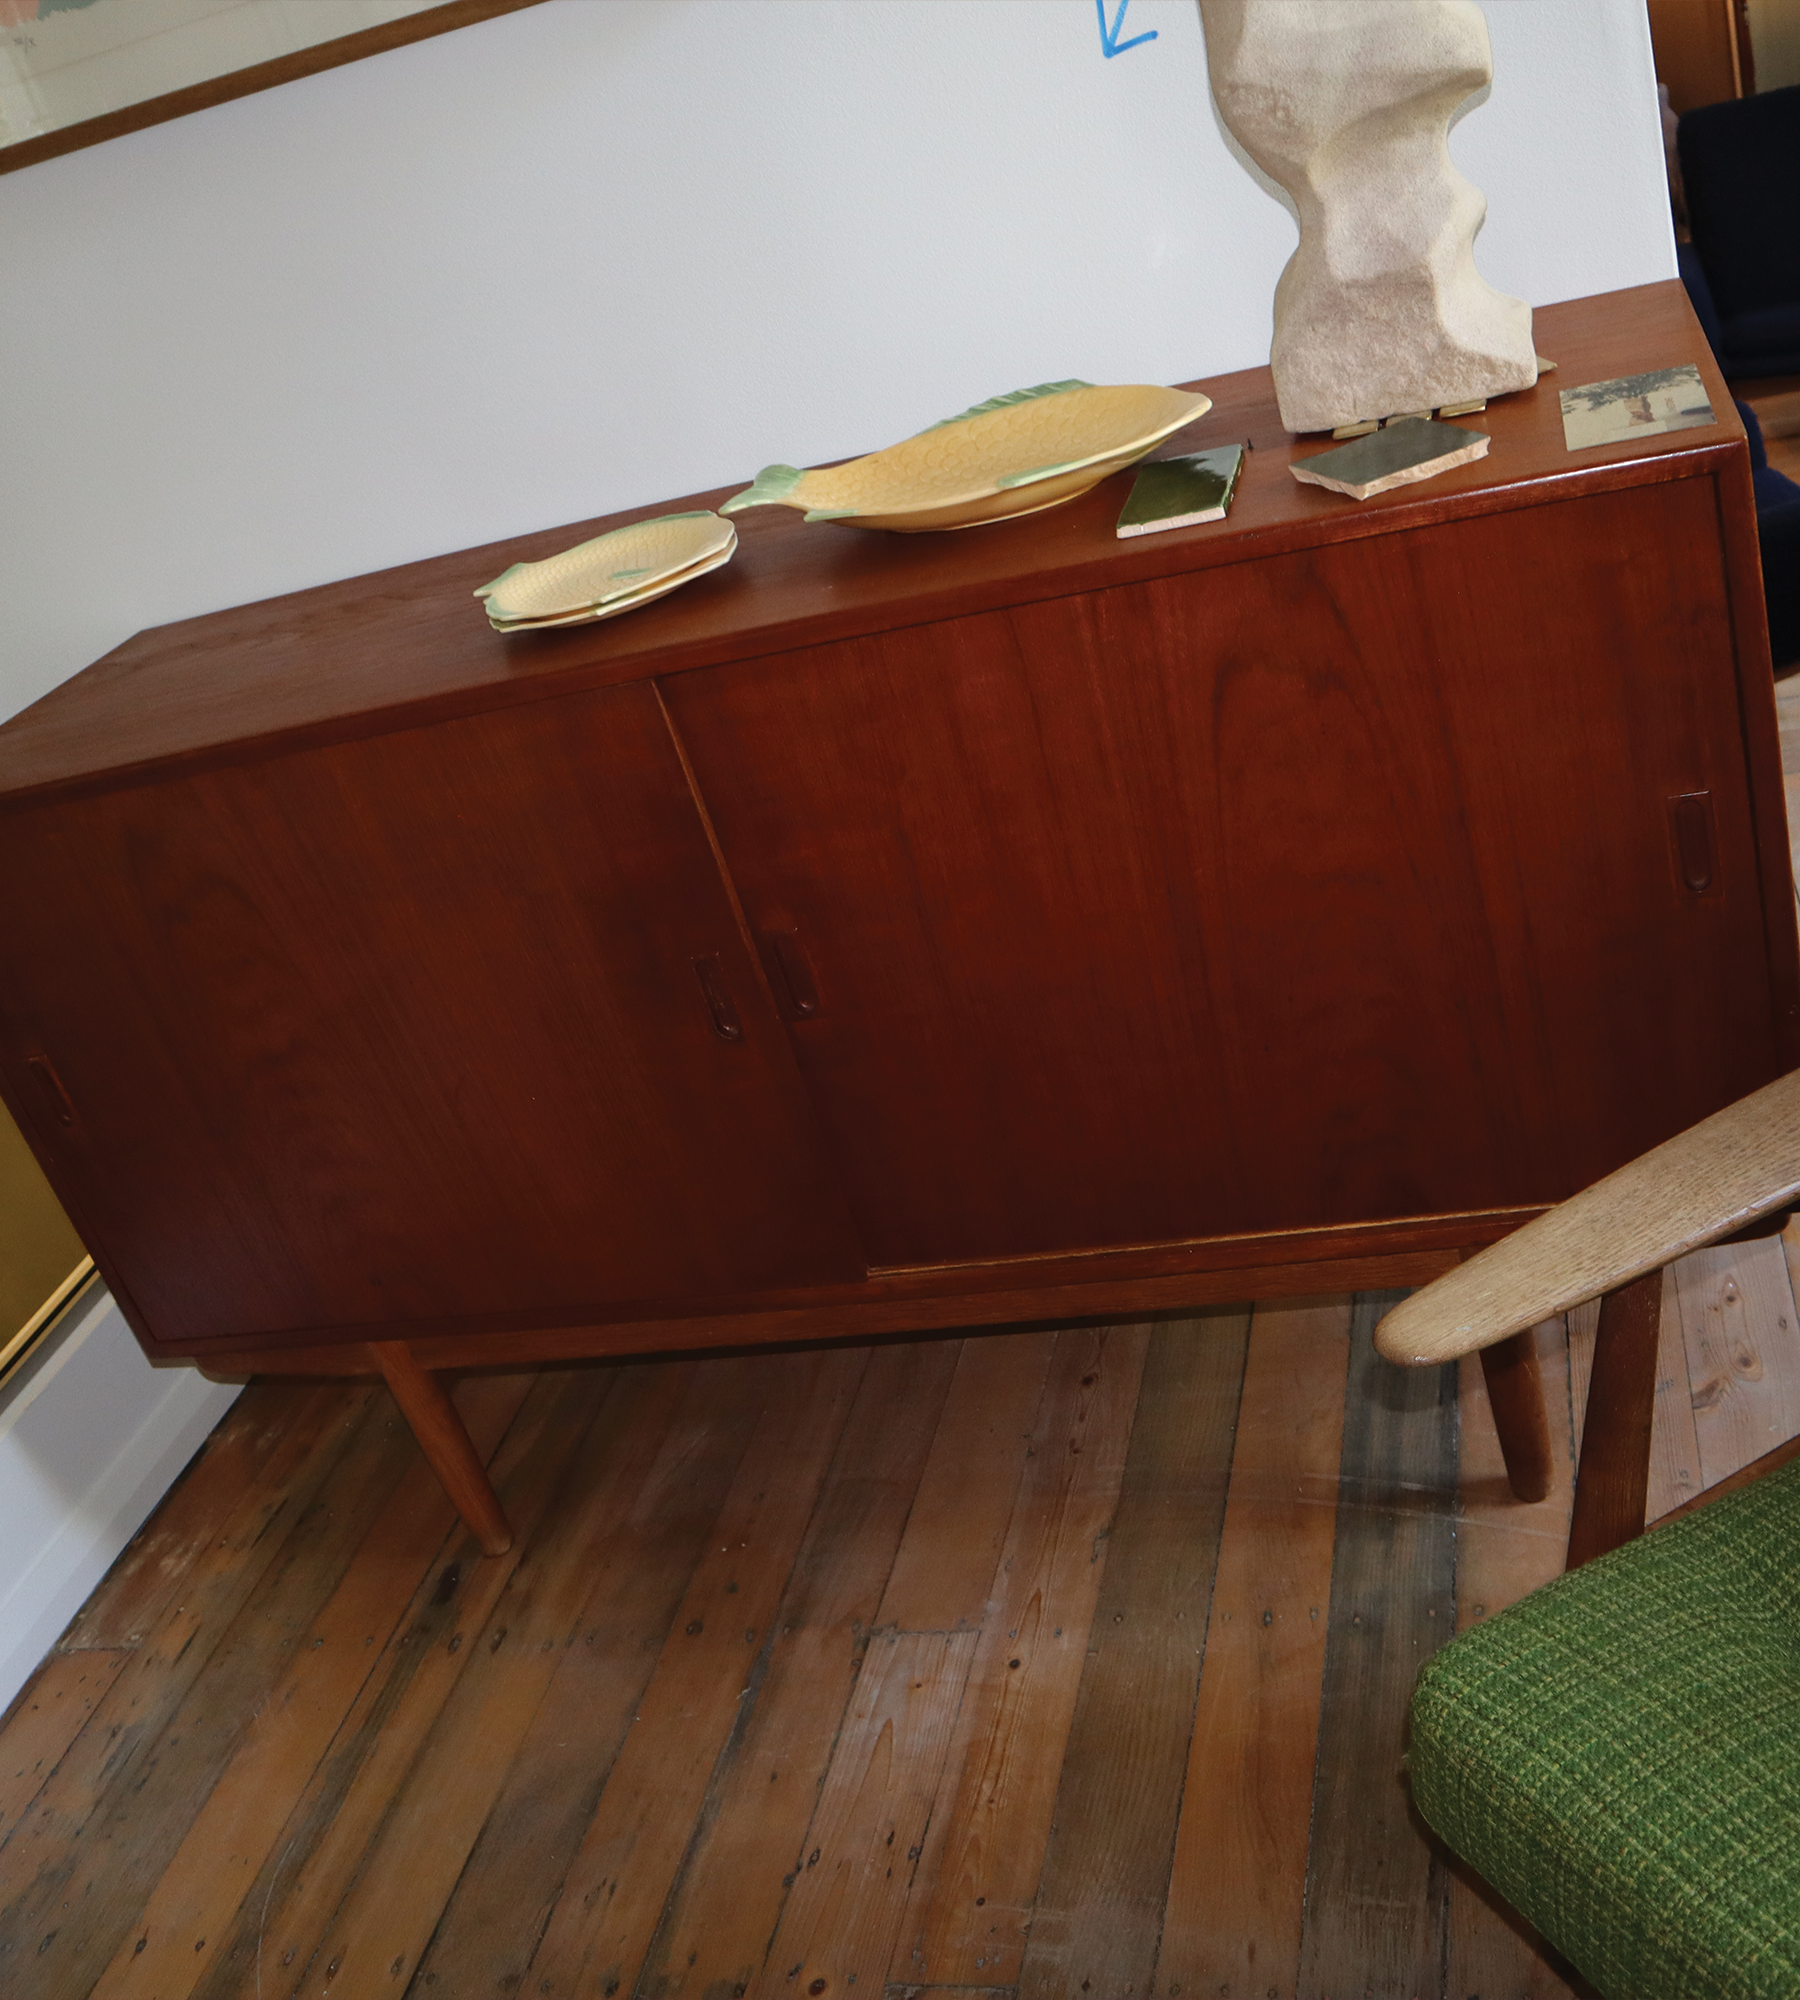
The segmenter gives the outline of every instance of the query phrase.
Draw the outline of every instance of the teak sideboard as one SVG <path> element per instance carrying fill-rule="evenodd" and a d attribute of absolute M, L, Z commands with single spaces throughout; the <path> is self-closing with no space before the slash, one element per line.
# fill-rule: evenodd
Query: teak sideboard
<path fill-rule="evenodd" d="M 1800 964 L 1746 440 L 1678 284 L 1669 283 L 1543 309 L 1536 341 L 1560 372 L 1462 422 L 1492 435 L 1481 462 L 1360 504 L 1296 483 L 1287 462 L 1326 444 L 1281 431 L 1266 369 L 1205 383 L 1216 407 L 1164 450 L 1251 443 L 1228 521 L 1119 542 L 1127 474 L 1052 512 L 959 533 L 900 537 L 752 512 L 728 568 L 610 623 L 499 637 L 470 593 L 495 573 L 632 518 L 721 501 L 727 488 L 143 632 L 0 729 L 0 1086 L 147 1353 L 223 1371 L 384 1371 L 485 1539 L 504 1536 L 432 1370 L 1161 1310 L 1226 1299 L 1419 1281 L 1800 1060 Z M 1556 388 L 1695 361 L 1717 424 L 1569 453 Z"/>

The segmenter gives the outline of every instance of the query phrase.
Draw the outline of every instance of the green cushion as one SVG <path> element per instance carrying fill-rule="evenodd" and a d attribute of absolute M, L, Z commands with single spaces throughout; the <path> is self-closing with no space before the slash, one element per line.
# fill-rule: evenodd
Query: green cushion
<path fill-rule="evenodd" d="M 1423 1670 L 1413 1699 L 1409 1766 L 1415 1800 L 1428 1823 L 1611 2000 L 1757 2000 L 1800 1993 L 1800 1461 L 1552 1583 L 1444 1648 Z"/>

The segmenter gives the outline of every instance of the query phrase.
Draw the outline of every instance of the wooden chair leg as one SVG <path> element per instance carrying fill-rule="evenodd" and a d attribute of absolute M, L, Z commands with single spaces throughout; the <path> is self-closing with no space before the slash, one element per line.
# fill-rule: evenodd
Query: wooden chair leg
<path fill-rule="evenodd" d="M 512 1546 L 513 1534 L 477 1452 L 440 1379 L 419 1365 L 405 1342 L 374 1342 L 369 1345 L 400 1408 L 425 1455 L 468 1528 L 475 1534 L 485 1554 L 497 1557 Z"/>
<path fill-rule="evenodd" d="M 1533 1332 L 1525 1330 L 1480 1351 L 1480 1356 L 1490 1405 L 1512 1491 L 1519 1500 L 1532 1503 L 1544 1499 L 1550 1491 L 1553 1473 L 1553 1458 L 1536 1341 Z"/>
<path fill-rule="evenodd" d="M 1606 1294 L 1602 1302 L 1581 1444 L 1567 1562 L 1570 1570 L 1635 1538 L 1644 1529 L 1664 1275 L 1660 1269 Z"/>

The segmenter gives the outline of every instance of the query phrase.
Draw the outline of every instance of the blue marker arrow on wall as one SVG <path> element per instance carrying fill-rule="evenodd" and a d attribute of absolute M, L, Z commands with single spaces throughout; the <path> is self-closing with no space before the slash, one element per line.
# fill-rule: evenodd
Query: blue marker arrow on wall
<path fill-rule="evenodd" d="M 1141 44 L 1157 38 L 1157 30 L 1146 31 L 1124 42 L 1119 39 L 1130 0 L 1119 0 L 1116 14 L 1109 27 L 1107 17 L 1105 0 L 1096 0 L 1103 53 L 1109 59 Z"/>

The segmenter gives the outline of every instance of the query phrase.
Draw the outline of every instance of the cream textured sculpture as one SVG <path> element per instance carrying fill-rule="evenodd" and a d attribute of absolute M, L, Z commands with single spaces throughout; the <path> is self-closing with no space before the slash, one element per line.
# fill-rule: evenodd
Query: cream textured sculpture
<path fill-rule="evenodd" d="M 1297 433 L 1472 401 L 1532 385 L 1537 375 L 1529 305 L 1494 290 L 1476 272 L 1471 248 L 1487 204 L 1451 162 L 1446 137 L 1451 116 L 1493 73 L 1486 23 L 1474 0 L 1200 0 L 1213 92 L 1224 124 L 1253 161 L 1293 196 L 1301 239 L 1276 288 L 1271 363 L 1283 423 Z"/>

